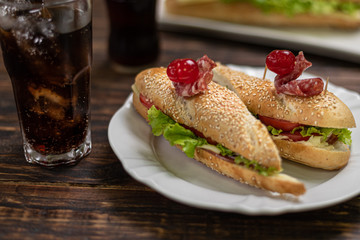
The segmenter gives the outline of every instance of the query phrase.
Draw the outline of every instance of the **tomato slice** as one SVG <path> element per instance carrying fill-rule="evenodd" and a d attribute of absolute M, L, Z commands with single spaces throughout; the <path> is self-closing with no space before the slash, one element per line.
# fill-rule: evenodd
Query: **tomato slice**
<path fill-rule="evenodd" d="M 139 94 L 140 102 L 148 109 L 150 109 L 153 104 L 151 101 L 141 94 Z"/>
<path fill-rule="evenodd" d="M 297 127 L 301 126 L 301 124 L 297 123 L 290 122 L 285 120 L 281 120 L 269 117 L 258 115 L 260 121 L 267 126 L 269 126 L 269 125 L 277 129 L 280 129 L 284 131 L 290 131 Z"/>
<path fill-rule="evenodd" d="M 288 132 L 281 132 L 280 135 L 288 137 L 290 139 L 295 142 L 300 141 L 308 141 L 310 137 L 310 136 L 303 137 L 300 133 L 300 131 L 295 131 L 294 133 Z"/>

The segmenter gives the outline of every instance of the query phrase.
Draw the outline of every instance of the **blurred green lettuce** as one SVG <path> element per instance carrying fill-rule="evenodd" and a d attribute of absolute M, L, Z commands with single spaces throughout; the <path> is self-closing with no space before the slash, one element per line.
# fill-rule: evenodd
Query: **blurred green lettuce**
<path fill-rule="evenodd" d="M 298 14 L 305 14 L 324 15 L 331 14 L 337 12 L 341 12 L 346 14 L 355 16 L 360 9 L 360 4 L 347 1 L 329 0 L 219 0 L 226 3 L 237 2 L 248 2 L 253 4 L 257 6 L 265 12 L 272 13 L 274 12 L 281 13 L 291 16 Z"/>

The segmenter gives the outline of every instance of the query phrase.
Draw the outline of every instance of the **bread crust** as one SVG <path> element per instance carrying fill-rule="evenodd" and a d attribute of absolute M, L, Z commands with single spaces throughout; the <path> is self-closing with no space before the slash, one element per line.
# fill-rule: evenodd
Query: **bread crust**
<path fill-rule="evenodd" d="M 343 102 L 330 92 L 307 98 L 277 94 L 273 82 L 250 76 L 242 72 L 236 71 L 220 64 L 214 71 L 214 81 L 234 91 L 244 102 L 250 111 L 260 115 L 302 124 L 322 127 L 339 128 L 350 128 L 356 126 L 354 118 L 349 108 Z M 346 145 L 338 141 L 334 150 L 329 150 L 322 148 L 312 146 L 303 142 L 293 142 L 289 140 L 273 137 L 274 142 L 278 147 L 281 156 L 287 159 L 301 163 L 312 167 L 330 170 L 340 169 L 346 165 L 350 157 L 350 151 Z"/>
<path fill-rule="evenodd" d="M 355 120 L 351 111 L 343 102 L 332 93 L 328 91 L 312 97 L 305 97 L 291 96 L 283 94 L 277 94 L 273 82 L 269 80 L 263 80 L 229 68 L 229 67 L 219 64 L 214 70 L 214 81 L 235 91 L 252 113 L 277 119 L 280 119 L 296 123 L 321 127 L 336 128 L 352 128 L 356 127 Z"/>
<path fill-rule="evenodd" d="M 221 174 L 225 175 L 243 183 L 259 188 L 283 194 L 288 193 L 292 194 L 296 196 L 304 194 L 306 191 L 304 184 L 296 179 L 284 174 L 279 174 L 272 176 L 264 176 L 259 174 L 254 171 L 230 162 L 224 160 L 220 158 L 208 151 L 200 148 L 197 148 L 195 152 L 195 159 Z"/>
<path fill-rule="evenodd" d="M 284 174 L 278 174 L 274 176 L 266 177 L 239 165 L 224 160 L 218 157 L 218 156 L 207 150 L 199 148 L 197 148 L 195 152 L 194 159 L 202 163 L 213 170 L 214 170 L 221 174 L 234 179 L 241 182 L 258 188 L 267 190 L 272 192 L 276 192 L 282 194 L 292 194 L 296 196 L 302 195 L 307 191 L 303 183 L 294 178 Z M 133 95 L 133 105 L 138 113 L 147 120 L 147 108 L 140 102 L 139 97 L 135 92 Z M 181 149 L 178 145 L 177 147 Z"/>
<path fill-rule="evenodd" d="M 281 156 L 288 159 L 311 167 L 319 168 L 327 170 L 336 170 L 342 168 L 347 165 L 348 161 L 350 157 L 350 151 L 348 147 L 344 144 L 340 142 L 336 142 L 339 146 L 333 150 L 328 150 L 307 145 L 303 143 L 299 142 L 294 142 L 287 140 L 273 139 L 278 148 L 280 152 Z"/>
<path fill-rule="evenodd" d="M 166 0 L 166 10 L 171 14 L 188 16 L 204 18 L 235 23 L 265 26 L 271 26 L 275 27 L 279 26 L 286 27 L 327 27 L 345 29 L 356 29 L 360 27 L 360 17 L 349 16 L 341 13 L 334 13 L 327 15 L 299 14 L 292 16 L 276 13 L 265 13 L 251 3 L 242 2 L 224 3 L 220 1 L 216 1 L 197 3 L 182 4 L 175 0 Z"/>
<path fill-rule="evenodd" d="M 210 138 L 237 153 L 250 160 L 254 160 L 263 166 L 270 167 L 281 168 L 281 160 L 279 153 L 266 128 L 260 121 L 253 117 L 241 100 L 231 91 L 213 82 L 208 85 L 208 90 L 201 94 L 186 99 L 177 95 L 173 86 L 166 74 L 166 68 L 153 68 L 145 70 L 138 74 L 135 80 L 135 85 L 141 94 L 152 101 L 152 103 L 166 114 L 177 122 L 193 128 L 202 133 L 206 138 Z"/>

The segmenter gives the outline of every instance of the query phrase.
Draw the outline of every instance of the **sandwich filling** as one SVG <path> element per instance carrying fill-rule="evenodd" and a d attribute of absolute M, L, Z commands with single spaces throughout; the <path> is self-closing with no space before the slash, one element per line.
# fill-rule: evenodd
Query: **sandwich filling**
<path fill-rule="evenodd" d="M 289 16 L 293 16 L 299 14 L 326 15 L 330 15 L 336 13 L 340 13 L 345 14 L 351 16 L 357 17 L 360 10 L 360 4 L 355 2 L 350 1 L 332 0 L 176 0 L 180 3 L 185 4 L 202 3 L 220 1 L 226 3 L 242 2 L 246 2 L 254 5 L 259 8 L 266 13 L 279 13 L 284 14 Z"/>
<path fill-rule="evenodd" d="M 269 132 L 274 138 L 293 141 L 295 142 L 302 141 L 306 142 L 316 147 L 331 149 L 338 140 L 346 145 L 352 145 L 351 135 L 351 131 L 345 128 L 340 129 L 336 128 L 325 128 L 313 126 L 303 125 L 282 120 L 279 120 L 267 117 L 262 116 L 258 116 L 261 122 L 267 126 Z"/>
<path fill-rule="evenodd" d="M 325 15 L 330 15 L 336 13 L 342 13 L 347 15 L 356 16 L 356 15 L 360 9 L 360 4 L 349 1 L 329 0 L 223 0 L 221 1 L 228 2 L 244 1 L 250 2 L 260 8 L 265 12 L 273 12 L 285 14 L 291 16 L 299 14 Z"/>

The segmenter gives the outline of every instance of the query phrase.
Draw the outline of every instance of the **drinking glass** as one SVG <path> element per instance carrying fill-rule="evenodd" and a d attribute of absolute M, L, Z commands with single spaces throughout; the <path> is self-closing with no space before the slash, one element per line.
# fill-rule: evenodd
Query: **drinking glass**
<path fill-rule="evenodd" d="M 132 73 L 137 72 L 144 68 L 148 67 L 156 61 L 159 53 L 159 41 L 156 22 L 156 0 L 106 0 L 108 11 L 110 26 L 110 32 L 108 44 L 108 51 L 112 66 L 117 72 L 124 73 Z"/>
<path fill-rule="evenodd" d="M 0 0 L 0 39 L 4 63 L 12 83 L 23 140 L 23 145 L 26 161 L 52 167 L 60 165 L 74 165 L 91 152 L 90 109 L 89 111 L 91 66 L 92 56 L 92 0 Z"/>

